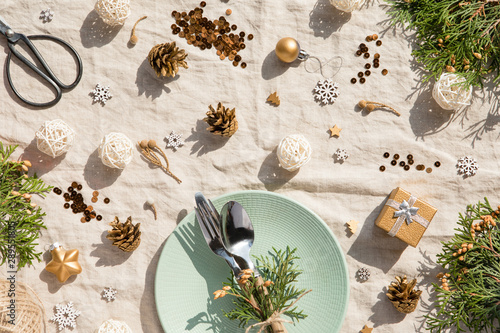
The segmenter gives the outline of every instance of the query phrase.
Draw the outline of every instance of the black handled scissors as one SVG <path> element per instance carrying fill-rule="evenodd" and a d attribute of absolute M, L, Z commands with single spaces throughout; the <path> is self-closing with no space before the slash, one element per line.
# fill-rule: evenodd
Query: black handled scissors
<path fill-rule="evenodd" d="M 7 58 L 6 65 L 6 73 L 9 84 L 15 94 L 24 102 L 29 105 L 39 107 L 45 107 L 55 105 L 62 98 L 62 89 L 71 89 L 75 87 L 81 79 L 83 71 L 82 61 L 79 55 L 71 45 L 59 38 L 48 35 L 37 35 L 27 36 L 23 34 L 16 33 L 12 30 L 4 19 L 0 15 L 0 33 L 4 35 L 7 38 L 10 51 Z M 17 91 L 12 82 L 10 71 L 10 64 L 12 55 L 15 56 L 51 85 L 56 90 L 56 96 L 54 100 L 44 103 L 39 103 L 27 100 Z M 78 63 L 78 73 L 77 77 L 73 83 L 66 85 L 57 78 L 39 52 L 31 41 L 32 40 L 39 40 L 44 39 L 52 40 L 64 46 L 71 51 Z M 20 41 L 24 42 L 33 53 L 35 57 L 40 63 L 45 71 L 43 71 L 24 56 L 14 47 Z"/>

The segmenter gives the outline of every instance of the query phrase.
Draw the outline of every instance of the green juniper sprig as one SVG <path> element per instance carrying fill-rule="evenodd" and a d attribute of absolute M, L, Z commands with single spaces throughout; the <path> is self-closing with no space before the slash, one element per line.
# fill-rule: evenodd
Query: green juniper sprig
<path fill-rule="evenodd" d="M 437 79 L 444 71 L 456 73 L 466 78 L 464 84 L 468 86 L 483 86 L 483 82 L 489 74 L 493 73 L 496 84 L 500 84 L 500 0 L 385 0 L 391 5 L 388 13 L 391 17 L 392 26 L 400 24 L 416 31 L 418 48 L 412 52 L 416 59 L 430 73 L 424 79 L 424 83 L 431 78 Z"/>
<path fill-rule="evenodd" d="M 491 207 L 486 197 L 484 202 L 467 206 L 465 214 L 459 214 L 458 228 L 453 238 L 447 242 L 443 242 L 443 248 L 441 253 L 437 255 L 439 264 L 443 266 L 449 272 L 439 275 L 443 285 L 434 284 L 438 293 L 435 305 L 437 310 L 426 316 L 427 329 L 433 332 L 463 332 L 467 329 L 476 332 L 497 332 L 500 322 L 500 232 L 499 227 L 500 205 L 496 211 Z"/>
<path fill-rule="evenodd" d="M 230 276 L 222 289 L 214 292 L 215 299 L 228 295 L 236 296 L 233 302 L 235 309 L 224 313 L 227 318 L 240 321 L 239 327 L 244 327 L 252 320 L 259 322 L 263 322 L 273 315 L 277 311 L 291 307 L 283 313 L 293 320 L 299 320 L 307 317 L 302 310 L 298 310 L 297 306 L 293 306 L 295 301 L 309 291 L 303 289 L 299 289 L 294 285 L 302 271 L 298 269 L 294 261 L 300 258 L 295 255 L 296 249 L 277 250 L 273 247 L 274 252 L 267 256 L 256 257 L 257 266 L 265 283 L 268 293 L 259 292 L 261 286 L 257 286 L 253 273 L 249 270 L 245 270 L 239 285 L 234 276 Z M 268 332 L 272 332 L 270 327 L 267 327 Z M 246 286 L 242 289 L 240 285 Z M 256 302 L 252 302 L 253 298 Z"/>
<path fill-rule="evenodd" d="M 36 204 L 31 202 L 31 198 L 33 194 L 44 196 L 46 192 L 50 191 L 52 187 L 47 185 L 35 175 L 30 177 L 26 173 L 31 165 L 30 161 L 19 161 L 9 160 L 9 158 L 18 146 L 4 146 L 0 141 L 0 265 L 3 265 L 9 258 L 9 270 L 15 268 L 19 269 L 23 267 L 27 264 L 31 265 L 34 259 L 40 260 L 41 252 L 36 252 L 35 248 L 42 228 L 47 229 L 43 223 L 42 218 L 46 214 Z M 17 262 L 13 263 L 18 256 Z"/>

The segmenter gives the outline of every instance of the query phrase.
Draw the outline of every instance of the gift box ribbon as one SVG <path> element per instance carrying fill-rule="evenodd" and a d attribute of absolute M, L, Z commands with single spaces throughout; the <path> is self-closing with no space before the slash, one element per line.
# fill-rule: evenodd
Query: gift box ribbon
<path fill-rule="evenodd" d="M 418 198 L 410 194 L 408 202 L 404 200 L 400 203 L 392 199 L 388 199 L 386 205 L 395 209 L 397 209 L 393 216 L 398 218 L 388 234 L 393 237 L 397 234 L 405 220 L 409 226 L 413 221 L 420 224 L 424 227 L 427 228 L 430 222 L 421 216 L 417 214 L 418 208 L 413 206 Z"/>

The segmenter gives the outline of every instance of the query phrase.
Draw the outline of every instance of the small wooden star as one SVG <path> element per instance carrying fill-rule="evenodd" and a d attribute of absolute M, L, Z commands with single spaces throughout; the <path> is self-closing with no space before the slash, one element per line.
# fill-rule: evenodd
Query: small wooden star
<path fill-rule="evenodd" d="M 360 331 L 363 333 L 371 333 L 373 330 L 373 328 L 369 328 L 366 324 L 363 329 Z"/>
<path fill-rule="evenodd" d="M 342 129 L 336 125 L 333 125 L 335 126 L 329 129 L 331 133 L 330 136 L 330 137 L 337 136 L 335 137 L 339 137 L 340 133 L 340 132 Z"/>
<path fill-rule="evenodd" d="M 346 223 L 348 225 L 349 229 L 353 235 L 357 230 L 357 226 L 359 223 L 360 222 L 355 220 L 351 220 Z"/>

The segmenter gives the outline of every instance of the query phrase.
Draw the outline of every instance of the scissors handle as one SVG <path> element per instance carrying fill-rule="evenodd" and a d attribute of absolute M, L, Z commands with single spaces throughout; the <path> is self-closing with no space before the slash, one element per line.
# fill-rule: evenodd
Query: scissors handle
<path fill-rule="evenodd" d="M 39 107 L 46 107 L 54 105 L 62 98 L 62 89 L 70 89 L 75 87 L 81 79 L 83 71 L 83 67 L 81 59 L 78 53 L 71 45 L 59 38 L 48 35 L 40 35 L 26 36 L 22 34 L 17 34 L 18 36 L 17 40 L 13 43 L 9 43 L 9 47 L 11 51 L 8 55 L 6 65 L 7 79 L 14 93 L 24 102 L 29 105 Z M 56 90 L 56 97 L 51 101 L 44 103 L 39 103 L 28 100 L 19 93 L 13 84 L 10 71 L 10 64 L 12 55 L 14 55 L 51 85 Z M 52 71 L 47 63 L 31 41 L 38 39 L 50 39 L 68 48 L 75 57 L 78 64 L 78 73 L 74 82 L 68 85 L 62 83 Z M 18 51 L 16 49 L 14 45 L 21 39 L 33 53 L 47 73 L 44 72 Z"/>

